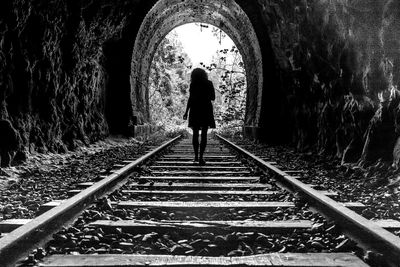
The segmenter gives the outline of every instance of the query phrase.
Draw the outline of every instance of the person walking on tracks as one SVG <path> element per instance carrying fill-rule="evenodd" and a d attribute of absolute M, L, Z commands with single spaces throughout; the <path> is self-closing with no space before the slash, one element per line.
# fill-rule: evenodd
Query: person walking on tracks
<path fill-rule="evenodd" d="M 186 121 L 189 112 L 189 120 L 188 125 L 193 131 L 193 141 L 192 141 L 195 157 L 195 162 L 199 161 L 199 165 L 206 165 L 203 156 L 207 143 L 207 132 L 209 128 L 214 128 L 216 127 L 214 118 L 212 101 L 215 101 L 215 92 L 213 84 L 208 78 L 207 73 L 202 68 L 197 68 L 192 71 L 191 76 L 190 92 L 188 101 L 186 111 L 183 117 Z M 199 155 L 199 132 L 201 129 L 200 156 Z"/>

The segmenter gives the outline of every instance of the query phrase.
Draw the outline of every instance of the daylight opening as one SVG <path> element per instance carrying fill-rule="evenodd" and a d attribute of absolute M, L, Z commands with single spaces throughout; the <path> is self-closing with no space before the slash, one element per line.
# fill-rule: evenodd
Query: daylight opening
<path fill-rule="evenodd" d="M 207 71 L 209 80 L 213 82 L 216 95 L 214 103 L 214 115 L 218 129 L 231 130 L 236 131 L 242 127 L 244 122 L 246 105 L 246 90 L 247 86 L 246 77 L 242 56 L 232 40 L 224 31 L 212 25 L 203 23 L 188 23 L 174 29 L 166 35 L 157 48 L 151 64 L 149 80 L 149 96 L 150 116 L 152 123 L 170 130 L 176 128 L 187 128 L 187 123 L 182 117 L 185 111 L 187 100 L 189 95 L 190 75 L 192 70 L 196 68 L 202 68 Z"/>

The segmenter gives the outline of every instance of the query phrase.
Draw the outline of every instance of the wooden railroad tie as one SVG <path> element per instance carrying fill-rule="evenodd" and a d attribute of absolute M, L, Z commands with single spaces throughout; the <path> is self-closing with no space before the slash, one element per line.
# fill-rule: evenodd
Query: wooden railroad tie
<path fill-rule="evenodd" d="M 245 176 L 241 177 L 233 176 L 222 176 L 224 177 L 218 176 L 195 176 L 191 175 L 193 176 L 144 176 L 140 179 L 157 182 L 156 181 L 166 182 L 164 181 L 195 182 L 203 183 L 210 182 L 220 183 L 233 182 L 257 182 L 261 179 L 260 178 L 255 176 Z"/>
<path fill-rule="evenodd" d="M 200 176 L 198 177 L 205 176 L 220 176 L 224 175 L 228 176 L 241 175 L 248 175 L 252 174 L 248 171 L 219 171 L 203 170 L 205 171 L 199 170 L 191 170 L 187 171 L 153 171 L 152 174 L 156 176 L 167 175 L 185 175 Z"/>
<path fill-rule="evenodd" d="M 171 165 L 174 166 L 178 166 L 185 165 L 192 166 L 198 163 L 194 163 L 191 161 L 171 161 L 165 160 L 163 161 L 159 160 L 155 162 L 155 164 L 165 166 L 163 165 L 167 166 Z M 207 166 L 242 166 L 242 163 L 238 161 L 219 161 L 221 162 L 215 161 L 210 161 L 212 162 L 207 162 Z"/>
<path fill-rule="evenodd" d="M 221 191 L 193 191 L 189 190 L 171 191 L 144 190 L 123 190 L 122 192 L 127 194 L 150 195 L 184 195 L 192 197 L 197 196 L 205 196 L 216 197 L 221 195 L 228 196 L 240 195 L 243 196 L 264 195 L 264 196 L 269 195 L 275 195 L 280 193 L 282 192 L 276 191 L 233 191 L 229 190 Z"/>
<path fill-rule="evenodd" d="M 207 188 L 203 188 L 206 190 L 200 190 L 197 188 L 199 190 L 193 190 L 188 188 L 176 187 L 166 185 L 161 189 L 154 186 L 146 186 L 147 191 L 142 189 L 130 190 L 122 190 L 122 193 L 128 194 L 147 195 L 185 195 L 193 197 L 194 196 L 205 196 L 216 197 L 222 195 L 230 196 L 231 195 L 251 196 L 260 195 L 272 195 L 281 194 L 281 191 L 267 191 L 269 190 L 261 191 L 249 190 L 245 191 L 229 190 L 222 190 L 219 188 L 214 187 L 213 190 L 207 190 Z M 325 195 L 332 197 L 336 197 L 338 193 L 334 192 L 324 191 L 319 192 Z M 68 191 L 68 195 L 72 196 L 81 192 L 81 190 L 77 189 Z"/>
<path fill-rule="evenodd" d="M 191 171 L 199 171 L 203 172 L 210 171 L 214 171 L 218 173 L 220 171 L 230 171 L 237 170 L 242 172 L 248 170 L 249 170 L 249 168 L 240 166 L 207 166 L 209 165 L 203 166 L 181 166 L 177 165 L 173 166 L 162 166 L 156 165 L 158 166 L 151 166 L 151 169 L 158 170 L 163 170 L 166 172 L 172 172 L 176 170 L 186 170 L 190 172 Z"/>
<path fill-rule="evenodd" d="M 180 201 L 168 201 L 164 202 L 156 201 L 121 201 L 114 204 L 120 208 L 132 209 L 135 208 L 152 208 L 174 210 L 206 209 L 209 210 L 225 210 L 235 208 L 240 209 L 263 210 L 267 211 L 270 210 L 274 210 L 277 208 L 290 208 L 294 207 L 294 202 L 251 202 L 219 201 L 204 201 L 200 202 Z"/>
<path fill-rule="evenodd" d="M 135 188 L 140 189 L 165 190 L 169 190 L 173 191 L 178 190 L 200 190 L 198 191 L 204 190 L 211 191 L 211 190 L 215 191 L 232 189 L 233 190 L 259 190 L 268 189 L 273 186 L 254 183 L 196 183 L 173 183 L 171 184 L 163 182 L 157 182 L 150 185 L 150 183 L 143 184 L 131 183 L 129 185 L 132 189 Z"/>
<path fill-rule="evenodd" d="M 240 166 L 207 166 L 209 165 L 203 166 L 181 166 L 177 165 L 173 166 L 174 165 L 166 166 L 161 166 L 157 165 L 155 166 L 151 166 L 151 169 L 155 169 L 157 170 L 162 169 L 167 171 L 174 170 L 184 170 L 193 171 L 193 170 L 205 172 L 203 171 L 216 171 L 237 170 L 243 171 L 244 170 L 249 170 L 249 168 Z"/>
<path fill-rule="evenodd" d="M 122 255 L 118 254 L 98 255 L 53 255 L 44 259 L 40 266 L 43 267 L 90 267 L 98 266 L 107 267 L 147 266 L 157 267 L 166 266 L 205 266 L 209 267 L 216 266 L 274 266 L 309 267 L 321 266 L 350 267 L 368 267 L 361 259 L 350 253 L 271 253 L 252 256 L 236 257 L 214 257 L 192 256 L 147 255 Z"/>
<path fill-rule="evenodd" d="M 194 156 L 192 153 L 188 154 L 178 154 L 180 155 L 174 154 L 170 154 L 162 156 L 161 159 L 164 158 L 166 159 L 171 158 L 175 158 L 186 159 L 192 161 Z M 238 157 L 231 155 L 209 155 L 205 154 L 204 157 L 205 160 L 210 159 L 235 159 Z"/>

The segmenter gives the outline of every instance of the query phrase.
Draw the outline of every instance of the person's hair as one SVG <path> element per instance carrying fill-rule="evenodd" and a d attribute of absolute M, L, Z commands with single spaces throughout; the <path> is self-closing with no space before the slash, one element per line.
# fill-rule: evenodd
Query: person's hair
<path fill-rule="evenodd" d="M 197 68 L 193 70 L 191 74 L 191 82 L 203 82 L 208 80 L 208 78 L 207 74 L 205 70 L 201 68 Z"/>

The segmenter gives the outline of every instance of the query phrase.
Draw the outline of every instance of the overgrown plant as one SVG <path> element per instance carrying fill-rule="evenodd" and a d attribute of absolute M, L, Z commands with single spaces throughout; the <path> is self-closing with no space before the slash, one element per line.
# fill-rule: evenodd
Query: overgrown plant
<path fill-rule="evenodd" d="M 188 90 L 188 81 L 191 62 L 186 53 L 184 53 L 182 45 L 177 38 L 177 35 L 172 32 L 162 41 L 157 50 L 153 60 L 149 81 L 149 95 L 151 118 L 154 123 L 165 128 L 174 128 L 183 124 L 182 115 L 184 112 Z"/>
<path fill-rule="evenodd" d="M 206 68 L 217 81 L 218 86 L 217 90 L 219 94 L 220 98 L 215 108 L 215 113 L 218 124 L 223 127 L 235 127 L 242 126 L 244 118 L 245 112 L 246 88 L 247 86 L 246 79 L 246 75 L 242 58 L 238 49 L 234 46 L 230 49 L 225 49 L 217 51 L 215 56 L 213 58 L 213 62 L 209 65 L 202 64 L 203 67 Z"/>

